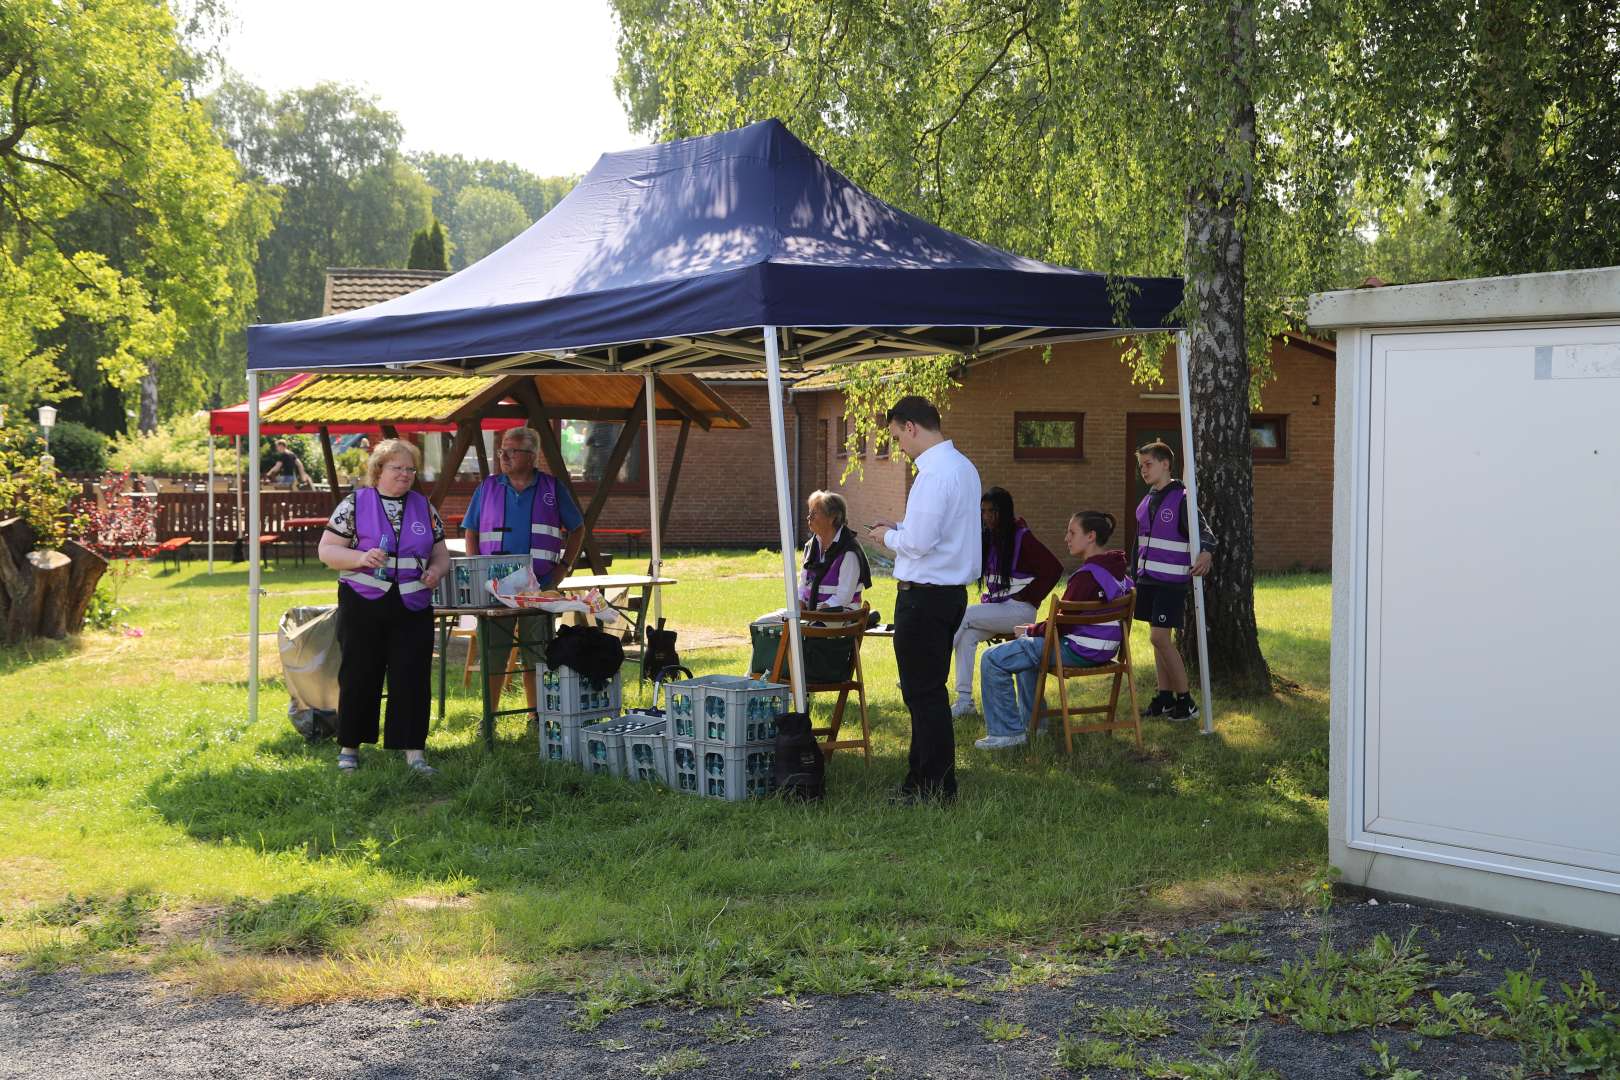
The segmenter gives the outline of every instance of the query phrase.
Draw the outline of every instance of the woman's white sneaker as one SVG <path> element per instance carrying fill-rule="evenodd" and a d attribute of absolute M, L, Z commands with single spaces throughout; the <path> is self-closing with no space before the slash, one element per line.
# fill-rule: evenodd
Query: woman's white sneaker
<path fill-rule="evenodd" d="M 951 708 L 951 715 L 953 719 L 972 714 L 977 712 L 976 706 L 971 698 L 958 698 L 953 704 Z"/>

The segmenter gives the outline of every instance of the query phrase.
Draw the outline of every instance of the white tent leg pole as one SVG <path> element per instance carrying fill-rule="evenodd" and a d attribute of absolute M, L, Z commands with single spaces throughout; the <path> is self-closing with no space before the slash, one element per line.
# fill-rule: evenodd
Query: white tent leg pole
<path fill-rule="evenodd" d="M 646 404 L 646 440 L 648 483 L 648 494 L 651 524 L 651 550 L 650 575 L 655 579 L 661 577 L 661 505 L 659 496 L 658 469 L 656 383 L 655 376 L 649 372 L 644 377 Z M 655 584 L 651 591 L 653 606 L 653 626 L 657 626 L 662 617 L 661 608 L 661 589 Z"/>
<path fill-rule="evenodd" d="M 215 512 L 215 437 L 210 433 L 208 453 L 208 477 L 207 500 L 208 530 L 207 538 L 208 546 L 208 562 L 207 573 L 211 576 L 214 572 Z"/>
<path fill-rule="evenodd" d="M 236 512 L 236 522 L 239 540 L 244 533 L 243 496 L 241 483 L 244 466 L 243 448 L 240 436 L 232 436 L 232 440 L 236 450 L 236 470 L 233 480 L 232 487 L 234 491 Z"/>
<path fill-rule="evenodd" d="M 1186 487 L 1186 507 L 1192 556 L 1196 562 L 1201 549 L 1201 543 L 1197 496 L 1196 464 L 1194 452 L 1189 380 L 1190 341 L 1186 330 L 1177 333 L 1178 387 L 1184 463 L 1184 483 Z M 1193 577 L 1193 589 L 1201 697 L 1202 734 L 1213 734 L 1213 707 L 1210 683 L 1204 586 L 1203 577 Z"/>
<path fill-rule="evenodd" d="M 766 359 L 775 483 L 786 602 L 785 607 L 790 616 L 787 622 L 791 679 L 795 712 L 808 712 L 804 675 L 803 649 L 799 621 L 795 533 L 787 466 L 784 408 L 777 326 L 763 327 Z"/>
<path fill-rule="evenodd" d="M 249 492 L 248 498 L 249 622 L 248 649 L 248 709 L 250 726 L 256 724 L 258 701 L 260 588 L 261 580 L 259 516 L 260 511 L 259 434 L 260 430 L 259 381 L 257 372 L 249 371 L 247 375 L 247 392 L 249 405 L 248 458 Z"/>

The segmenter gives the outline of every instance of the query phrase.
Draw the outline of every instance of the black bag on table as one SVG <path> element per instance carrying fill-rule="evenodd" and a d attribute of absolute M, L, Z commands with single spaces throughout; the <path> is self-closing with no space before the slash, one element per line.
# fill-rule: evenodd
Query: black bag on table
<path fill-rule="evenodd" d="M 801 801 L 820 800 L 824 795 L 826 761 L 822 751 L 811 731 L 811 721 L 808 713 L 788 712 L 776 717 L 777 733 L 774 746 L 774 776 L 777 792 L 782 798 Z"/>

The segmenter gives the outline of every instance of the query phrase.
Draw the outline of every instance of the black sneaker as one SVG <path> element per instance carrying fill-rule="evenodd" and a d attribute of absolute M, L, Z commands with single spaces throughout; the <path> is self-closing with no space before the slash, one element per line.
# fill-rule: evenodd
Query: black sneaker
<path fill-rule="evenodd" d="M 1173 722 L 1182 722 L 1190 720 L 1197 716 L 1199 711 L 1197 706 L 1190 696 L 1174 700 L 1165 715 L 1167 719 Z"/>
<path fill-rule="evenodd" d="M 1142 711 L 1143 717 L 1148 718 L 1160 717 L 1169 714 L 1175 703 L 1175 697 L 1171 692 L 1160 691 Z"/>

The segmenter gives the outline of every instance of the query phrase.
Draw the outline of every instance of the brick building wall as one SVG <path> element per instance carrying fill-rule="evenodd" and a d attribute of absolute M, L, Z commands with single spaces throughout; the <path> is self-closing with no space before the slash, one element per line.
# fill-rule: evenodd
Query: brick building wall
<path fill-rule="evenodd" d="M 1061 542 L 1068 516 L 1078 509 L 1102 509 L 1122 520 L 1113 544 L 1127 543 L 1127 517 L 1134 508 L 1134 448 L 1142 437 L 1130 420 L 1157 415 L 1175 426 L 1174 380 L 1152 388 L 1132 384 L 1114 341 L 1056 345 L 1049 361 L 1036 349 L 987 360 L 968 368 L 944 415 L 944 430 L 978 467 L 984 485 L 1006 487 L 1037 536 L 1068 564 Z M 1274 380 L 1263 389 L 1260 416 L 1284 423 L 1286 457 L 1255 463 L 1255 561 L 1261 571 L 1327 567 L 1330 561 L 1334 390 L 1333 360 L 1288 338 L 1273 351 Z M 775 547 L 778 537 L 767 392 L 762 380 L 724 379 L 711 384 L 752 426 L 744 431 L 692 429 L 666 540 L 668 546 Z M 836 391 L 789 391 L 785 420 L 797 538 L 802 544 L 804 498 L 821 486 L 845 496 L 854 526 L 902 517 L 911 474 L 902 461 L 865 454 L 862 475 L 841 479 L 847 463 L 839 430 L 844 398 Z M 1082 460 L 1014 459 L 1014 413 L 1034 411 L 1083 413 Z M 599 522 L 602 527 L 648 528 L 647 495 L 623 491 L 613 494 Z M 679 428 L 665 424 L 659 428 L 660 480 L 668 476 Z"/>
<path fill-rule="evenodd" d="M 978 468 L 984 485 L 1005 487 L 1037 536 L 1062 559 L 1062 536 L 1069 516 L 1077 509 L 1101 509 L 1121 518 L 1121 530 L 1110 543 L 1124 545 L 1128 527 L 1123 519 L 1135 508 L 1133 450 L 1141 431 L 1130 427 L 1130 417 L 1157 414 L 1175 425 L 1174 378 L 1164 386 L 1145 387 L 1131 383 L 1129 370 L 1119 361 L 1117 342 L 1101 341 L 1056 345 L 1048 362 L 1037 349 L 979 362 L 967 370 L 944 415 L 944 431 Z M 1255 468 L 1255 561 L 1261 571 L 1327 567 L 1330 561 L 1334 362 L 1287 339 L 1273 351 L 1274 380 L 1263 389 L 1260 416 L 1284 422 L 1286 457 L 1277 461 L 1257 461 Z M 826 451 L 829 475 L 850 503 L 852 520 L 861 523 L 902 515 L 908 478 L 903 463 L 866 455 L 863 479 L 836 484 L 845 462 L 835 445 Z M 1014 412 L 1069 412 L 1082 414 L 1082 459 L 1014 459 Z M 796 394 L 800 408 L 825 421 L 835 433 L 843 395 L 829 391 Z"/>
<path fill-rule="evenodd" d="M 778 534 L 767 390 L 763 382 L 715 381 L 714 388 L 752 425 L 746 430 L 702 430 L 694 426 L 690 433 L 665 541 L 666 546 L 777 546 Z M 601 527 L 648 528 L 650 519 L 646 494 L 622 491 L 612 494 L 598 523 Z M 658 434 L 661 484 L 667 480 L 679 431 L 678 425 L 660 424 Z M 798 437 L 796 413 L 790 408 L 785 417 L 790 466 Z M 814 442 L 814 432 L 807 426 L 801 447 Z"/>

